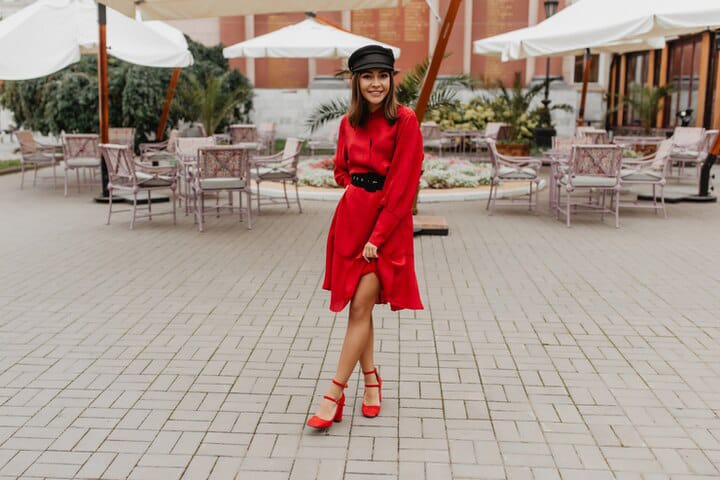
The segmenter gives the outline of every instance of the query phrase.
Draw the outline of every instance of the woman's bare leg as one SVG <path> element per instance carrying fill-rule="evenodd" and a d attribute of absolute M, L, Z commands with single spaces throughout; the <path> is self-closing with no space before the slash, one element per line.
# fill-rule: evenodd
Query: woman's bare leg
<path fill-rule="evenodd" d="M 368 344 L 368 340 L 372 334 L 372 310 L 375 304 L 380 288 L 380 284 L 376 274 L 370 273 L 361 277 L 350 305 L 348 324 L 334 379 L 341 383 L 346 383 Z M 316 415 L 323 419 L 330 419 L 334 415 L 336 404 L 323 398 Z M 343 389 L 331 383 L 325 395 L 337 399 L 341 397 Z"/>
<path fill-rule="evenodd" d="M 363 372 L 371 371 L 375 368 L 374 357 L 374 326 L 371 316 L 370 325 L 370 332 L 367 344 L 360 358 L 360 364 Z M 380 405 L 378 388 L 370 388 L 365 390 L 363 401 L 366 405 Z M 364 375 L 364 383 L 367 385 L 372 385 L 377 384 L 377 379 L 374 372 L 368 375 Z"/>

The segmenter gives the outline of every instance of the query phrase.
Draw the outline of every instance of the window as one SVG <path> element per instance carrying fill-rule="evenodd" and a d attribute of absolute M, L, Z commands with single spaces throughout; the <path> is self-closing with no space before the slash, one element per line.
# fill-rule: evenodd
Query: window
<path fill-rule="evenodd" d="M 669 47 L 669 66 L 668 83 L 674 87 L 670 101 L 666 102 L 664 121 L 666 128 L 679 124 L 677 113 L 691 108 L 693 124 L 698 108 L 699 73 L 701 60 L 700 56 L 702 35 L 697 35 L 688 38 L 684 38 L 671 43 Z"/>
<path fill-rule="evenodd" d="M 648 84 L 649 51 L 636 53 L 627 54 L 625 78 L 625 91 L 623 92 L 626 97 L 633 93 L 633 85 L 643 86 Z M 641 121 L 638 113 L 628 104 L 624 106 L 625 112 L 623 116 L 625 125 L 640 125 Z"/>
<path fill-rule="evenodd" d="M 589 83 L 593 83 L 598 82 L 599 76 L 599 54 L 591 54 L 591 66 L 589 74 Z M 576 83 L 583 83 L 584 55 L 575 56 L 574 81 Z"/>

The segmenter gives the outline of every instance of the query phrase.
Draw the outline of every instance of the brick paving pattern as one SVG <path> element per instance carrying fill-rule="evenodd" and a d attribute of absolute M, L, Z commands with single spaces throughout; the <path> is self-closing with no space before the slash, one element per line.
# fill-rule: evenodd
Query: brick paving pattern
<path fill-rule="evenodd" d="M 205 233 L 199 235 L 189 217 L 180 216 L 176 227 L 166 215 L 128 230 L 128 215 L 117 214 L 111 226 L 104 226 L 106 207 L 90 202 L 91 190 L 65 198 L 48 182 L 20 191 L 18 175 L 0 176 L 0 478 L 215 479 L 452 479 L 677 480 L 720 479 L 720 208 L 716 205 L 672 205 L 667 221 L 647 211 L 623 211 L 620 231 L 594 217 L 579 216 L 570 230 L 544 212 L 537 215 L 501 208 L 490 218 L 481 202 L 422 205 L 423 213 L 446 215 L 452 232 L 449 237 L 421 237 L 416 240 L 417 268 L 426 311 L 391 313 L 386 306 L 375 309 L 377 359 L 385 385 L 383 411 L 378 419 L 365 419 L 358 410 L 363 388 L 357 373 L 351 380 L 345 419 L 323 434 L 303 426 L 333 374 L 347 318 L 327 311 L 328 294 L 321 290 L 325 238 L 333 204 L 305 201 L 305 214 L 269 206 L 249 232 L 232 217 L 210 218 Z"/>

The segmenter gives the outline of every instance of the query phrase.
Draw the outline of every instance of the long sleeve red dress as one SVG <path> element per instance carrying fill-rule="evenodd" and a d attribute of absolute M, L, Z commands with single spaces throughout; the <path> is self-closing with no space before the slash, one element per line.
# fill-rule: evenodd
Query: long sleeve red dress
<path fill-rule="evenodd" d="M 334 173 L 336 181 L 345 191 L 337 206 L 329 231 L 326 255 L 326 267 L 323 288 L 331 292 L 330 311 L 340 312 L 352 298 L 360 278 L 368 269 L 368 262 L 361 256 L 365 245 L 368 241 L 378 247 L 378 257 L 371 270 L 377 274 L 380 282 L 380 293 L 377 303 L 389 303 L 392 310 L 423 308 L 418 289 L 414 263 L 412 204 L 420 177 L 423 155 L 422 138 L 415 113 L 407 107 L 399 106 L 397 120 L 391 125 L 387 122 L 382 108 L 370 114 L 368 121 L 354 129 L 345 115 L 340 123 Z M 351 175 L 372 172 L 387 176 L 382 190 L 371 192 L 351 184 Z"/>

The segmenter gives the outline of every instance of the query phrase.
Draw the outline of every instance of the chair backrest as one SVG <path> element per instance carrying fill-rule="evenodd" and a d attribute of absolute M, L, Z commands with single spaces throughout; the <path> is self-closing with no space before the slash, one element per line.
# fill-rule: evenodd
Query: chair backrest
<path fill-rule="evenodd" d="M 585 139 L 585 143 L 590 144 L 598 144 L 602 145 L 609 144 L 609 135 L 607 131 L 602 129 L 598 129 L 586 127 L 578 127 L 578 138 Z"/>
<path fill-rule="evenodd" d="M 719 130 L 706 130 L 705 132 L 703 145 L 702 152 L 709 153 L 716 140 L 718 136 Z"/>
<path fill-rule="evenodd" d="M 100 158 L 99 137 L 97 134 L 63 134 L 62 138 L 64 158 L 66 160 L 76 158 Z"/>
<path fill-rule="evenodd" d="M 257 127 L 252 124 L 234 124 L 230 125 L 230 129 L 231 143 L 234 144 L 245 142 L 255 142 L 258 140 Z"/>
<path fill-rule="evenodd" d="M 129 146 L 124 144 L 100 144 L 98 147 L 107 168 L 109 183 L 116 184 L 132 184 L 135 180 L 136 173 L 132 153 Z"/>
<path fill-rule="evenodd" d="M 424 140 L 436 140 L 442 138 L 442 133 L 439 125 L 435 122 L 428 121 L 421 123 L 421 133 Z"/>
<path fill-rule="evenodd" d="M 290 172 L 296 172 L 301 150 L 304 142 L 304 140 L 299 138 L 291 137 L 286 139 L 286 141 L 280 163 L 281 166 Z"/>
<path fill-rule="evenodd" d="M 212 136 L 208 137 L 179 137 L 175 143 L 176 153 L 185 160 L 192 160 L 198 158 L 198 151 L 200 148 L 212 146 L 216 145 L 215 137 Z"/>
<path fill-rule="evenodd" d="M 179 136 L 179 129 L 172 129 L 168 135 L 166 151 L 170 153 L 176 153 L 177 143 Z"/>
<path fill-rule="evenodd" d="M 36 152 L 38 145 L 31 132 L 27 130 L 16 130 L 14 133 L 20 145 L 21 153 L 24 154 L 31 154 Z"/>
<path fill-rule="evenodd" d="M 619 178 L 622 160 L 622 147 L 615 145 L 573 145 L 569 163 L 571 176 L 594 176 L 615 178 Z"/>
<path fill-rule="evenodd" d="M 264 144 L 267 149 L 272 150 L 272 147 L 275 141 L 276 132 L 276 128 L 275 123 L 270 122 L 266 122 L 258 125 L 257 132 L 258 141 Z"/>
<path fill-rule="evenodd" d="M 491 139 L 499 140 L 500 135 L 502 128 L 506 126 L 506 124 L 501 122 L 489 122 L 486 126 L 484 136 Z"/>
<path fill-rule="evenodd" d="M 677 147 L 697 150 L 701 150 L 705 135 L 705 129 L 701 127 L 676 127 L 672 137 L 674 144 Z"/>
<path fill-rule="evenodd" d="M 499 159 L 498 157 L 499 153 L 497 149 L 495 140 L 491 138 L 488 138 L 487 141 L 488 150 L 490 155 L 491 164 L 493 172 L 493 175 L 497 175 L 499 171 Z"/>
<path fill-rule="evenodd" d="M 570 155 L 573 145 L 577 144 L 577 139 L 574 137 L 567 137 L 553 136 L 552 139 L 552 150 L 562 154 Z"/>
<path fill-rule="evenodd" d="M 246 181 L 248 185 L 250 176 L 249 163 L 249 158 L 250 154 L 248 149 L 231 146 L 213 146 L 203 147 L 198 150 L 198 176 L 203 179 L 212 178 L 240 178 Z"/>
<path fill-rule="evenodd" d="M 655 157 L 650 166 L 653 170 L 663 171 L 664 172 L 668 164 L 668 162 L 671 156 L 674 144 L 672 139 L 666 139 L 659 144 L 655 153 Z"/>
<path fill-rule="evenodd" d="M 132 152 L 134 150 L 135 134 L 135 128 L 124 128 L 126 127 L 118 128 L 114 127 L 109 129 L 109 135 L 108 133 L 109 144 L 122 145 L 127 145 Z"/>

